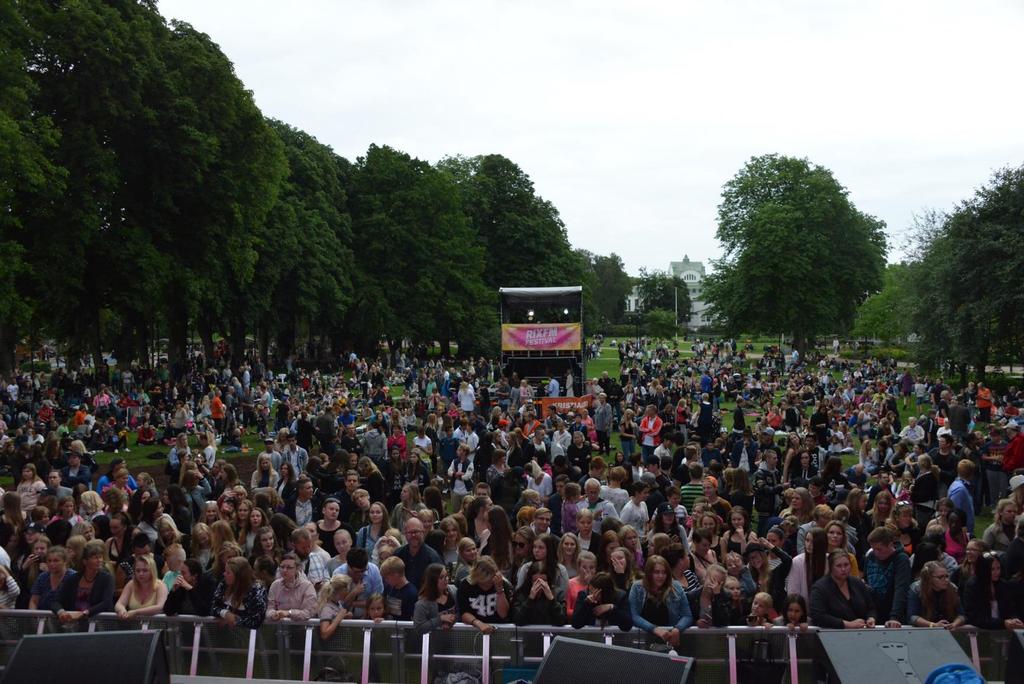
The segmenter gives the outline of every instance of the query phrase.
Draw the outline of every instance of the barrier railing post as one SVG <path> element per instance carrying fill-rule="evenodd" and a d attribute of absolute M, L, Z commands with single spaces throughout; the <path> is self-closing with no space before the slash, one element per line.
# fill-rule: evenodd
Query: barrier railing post
<path fill-rule="evenodd" d="M 429 680 L 429 663 L 430 641 L 430 633 L 427 632 L 422 635 L 421 654 L 421 660 L 420 665 L 421 669 L 420 676 L 420 684 L 428 684 Z"/>
<path fill-rule="evenodd" d="M 39 618 L 37 622 L 36 633 L 38 635 L 44 634 L 45 630 L 45 624 L 46 618 Z"/>
<path fill-rule="evenodd" d="M 512 663 L 513 667 L 522 667 L 524 662 L 525 654 L 525 638 L 517 629 L 510 641 L 512 648 Z"/>
<path fill-rule="evenodd" d="M 200 644 L 202 628 L 202 623 L 196 623 L 194 626 L 193 640 L 192 645 L 191 660 L 189 670 L 189 675 L 195 677 L 197 674 Z"/>
<path fill-rule="evenodd" d="M 360 680 L 361 684 L 368 684 L 369 680 L 369 672 L 371 652 L 372 631 L 370 627 L 364 628 L 363 651 L 362 664 Z"/>
<path fill-rule="evenodd" d="M 552 633 L 546 632 L 542 634 L 543 640 L 543 649 L 542 654 L 546 655 L 550 647 L 552 639 Z"/>
<path fill-rule="evenodd" d="M 609 646 L 613 645 L 613 638 L 612 634 L 608 633 L 604 633 L 603 636 L 604 643 Z"/>
<path fill-rule="evenodd" d="M 981 673 L 981 668 L 980 653 L 978 643 L 978 635 L 976 631 L 972 631 L 969 635 L 969 639 L 972 663 L 979 676 Z"/>
<path fill-rule="evenodd" d="M 303 666 L 302 681 L 308 682 L 310 677 L 311 661 L 313 638 L 313 628 L 311 625 L 307 625 L 305 632 L 305 636 L 303 654 Z"/>
<path fill-rule="evenodd" d="M 291 679 L 291 665 L 289 656 L 290 644 L 290 631 L 285 624 L 279 623 L 276 628 L 277 641 L 279 661 L 278 670 L 280 678 L 286 680 Z"/>
<path fill-rule="evenodd" d="M 96 623 L 93 621 L 89 621 L 87 630 L 90 634 L 91 633 L 95 632 L 96 628 Z"/>
<path fill-rule="evenodd" d="M 728 645 L 728 658 L 729 680 L 730 684 L 738 684 L 737 665 L 736 638 L 735 633 L 730 633 L 727 635 Z"/>
<path fill-rule="evenodd" d="M 482 641 L 482 661 L 481 684 L 490 684 L 490 634 L 483 634 Z"/>
<path fill-rule="evenodd" d="M 392 636 L 393 643 L 392 654 L 392 662 L 394 675 L 393 677 L 395 681 L 405 681 L 404 634 L 402 628 L 396 625 L 395 630 Z"/>
<path fill-rule="evenodd" d="M 797 645 L 797 635 L 791 632 L 788 636 L 788 646 L 790 677 L 790 681 L 795 684 L 799 681 L 798 656 Z"/>
<path fill-rule="evenodd" d="M 247 654 L 246 674 L 245 679 L 253 679 L 254 669 L 255 650 L 256 646 L 257 630 L 251 629 L 249 636 L 249 642 Z"/>

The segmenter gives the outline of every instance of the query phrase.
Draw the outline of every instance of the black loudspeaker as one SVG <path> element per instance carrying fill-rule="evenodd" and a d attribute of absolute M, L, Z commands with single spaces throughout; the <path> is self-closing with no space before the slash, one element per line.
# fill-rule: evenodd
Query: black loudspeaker
<path fill-rule="evenodd" d="M 533 684 L 563 684 L 567 682 L 630 682 L 642 677 L 644 681 L 666 684 L 684 684 L 688 681 L 694 660 L 690 658 L 557 636 L 550 646 L 533 680 Z"/>
<path fill-rule="evenodd" d="M 77 684 L 169 684 L 170 676 L 162 630 L 152 631 L 118 631 L 25 636 L 17 644 L 3 673 L 2 684 L 38 684 L 44 682 L 72 681 Z"/>
<path fill-rule="evenodd" d="M 1010 634 L 1009 653 L 1005 675 L 1005 684 L 1024 684 L 1024 630 L 1016 630 Z"/>
<path fill-rule="evenodd" d="M 971 660 L 948 631 L 939 629 L 907 629 L 820 630 L 819 641 L 830 666 L 832 681 L 885 683 L 924 682 L 932 671 L 949 664 L 962 664 L 972 668 Z"/>

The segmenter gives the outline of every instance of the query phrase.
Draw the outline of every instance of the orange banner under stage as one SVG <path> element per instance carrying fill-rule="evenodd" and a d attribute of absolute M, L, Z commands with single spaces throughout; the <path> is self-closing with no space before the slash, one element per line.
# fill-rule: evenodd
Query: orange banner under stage
<path fill-rule="evenodd" d="M 541 411 L 539 415 L 543 416 L 548 414 L 550 406 L 556 406 L 559 413 L 564 413 L 570 410 L 576 410 L 582 408 L 589 408 L 593 402 L 593 398 L 591 394 L 583 397 L 565 397 L 543 398 L 535 399 L 535 403 L 540 405 Z"/>
<path fill-rule="evenodd" d="M 580 323 L 566 323 L 562 324 L 502 324 L 502 340 L 501 347 L 503 351 L 528 351 L 551 350 L 578 351 L 582 350 L 582 327 Z"/>

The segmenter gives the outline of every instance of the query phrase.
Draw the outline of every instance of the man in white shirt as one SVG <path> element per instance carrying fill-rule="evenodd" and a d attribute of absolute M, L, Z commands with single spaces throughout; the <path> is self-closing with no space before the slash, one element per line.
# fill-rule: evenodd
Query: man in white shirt
<path fill-rule="evenodd" d="M 453 436 L 459 443 L 465 444 L 469 447 L 471 455 L 476 453 L 479 443 L 479 436 L 471 428 L 467 419 L 463 419 L 458 428 L 454 431 Z"/>
<path fill-rule="evenodd" d="M 918 443 L 924 440 L 925 436 L 924 430 L 917 423 L 916 417 L 909 417 L 908 423 L 900 433 L 900 437 L 916 445 Z"/>
<path fill-rule="evenodd" d="M 645 534 L 649 516 L 646 501 L 650 489 L 649 485 L 643 482 L 634 482 L 630 487 L 630 498 L 623 507 L 618 518 L 625 524 L 631 526 L 641 535 Z"/>
<path fill-rule="evenodd" d="M 591 478 L 586 481 L 584 486 L 585 496 L 581 499 L 577 505 L 578 511 L 589 510 L 593 512 L 595 523 L 598 523 L 606 517 L 611 518 L 619 518 L 618 514 L 615 509 L 614 505 L 610 502 L 600 498 L 601 482 L 595 478 Z"/>

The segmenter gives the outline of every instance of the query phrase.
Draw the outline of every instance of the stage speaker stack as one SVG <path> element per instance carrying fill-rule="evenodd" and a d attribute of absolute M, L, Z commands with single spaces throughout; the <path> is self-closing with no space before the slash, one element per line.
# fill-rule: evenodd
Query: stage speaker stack
<path fill-rule="evenodd" d="M 141 632 L 137 630 L 25 636 L 20 640 L 10 658 L 0 684 L 36 684 L 52 682 L 67 682 L 75 684 L 169 684 L 170 676 L 162 630 Z"/>
<path fill-rule="evenodd" d="M 634 681 L 655 682 L 662 684 L 687 684 L 694 662 L 692 658 L 652 652 L 565 637 L 557 636 L 551 644 L 533 680 L 533 684 L 563 684 L 567 682 L 629 682 Z"/>
<path fill-rule="evenodd" d="M 967 655 L 948 631 L 936 629 L 864 629 L 860 630 L 821 630 L 817 635 L 829 665 L 831 682 L 885 684 L 920 684 L 926 681 L 931 672 L 945 665 L 954 664 L 973 666 Z"/>

